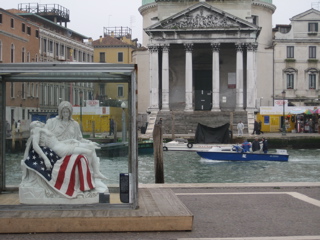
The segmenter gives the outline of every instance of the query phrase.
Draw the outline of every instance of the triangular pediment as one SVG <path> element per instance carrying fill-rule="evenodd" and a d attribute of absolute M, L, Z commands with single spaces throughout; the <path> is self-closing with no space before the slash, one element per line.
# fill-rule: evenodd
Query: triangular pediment
<path fill-rule="evenodd" d="M 290 19 L 292 21 L 311 21 L 309 20 L 316 21 L 320 21 L 320 11 L 313 9 L 309 9 L 311 10 L 308 10 L 295 16 Z"/>
<path fill-rule="evenodd" d="M 238 29 L 236 30 L 244 29 L 248 30 L 249 29 L 255 30 L 259 29 L 259 27 L 249 22 L 227 13 L 210 5 L 206 3 L 198 3 L 189 8 L 163 20 L 151 26 L 145 30 L 149 31 L 166 30 L 168 31 L 173 30 L 194 30 L 198 29 L 202 30 L 227 29 Z"/>

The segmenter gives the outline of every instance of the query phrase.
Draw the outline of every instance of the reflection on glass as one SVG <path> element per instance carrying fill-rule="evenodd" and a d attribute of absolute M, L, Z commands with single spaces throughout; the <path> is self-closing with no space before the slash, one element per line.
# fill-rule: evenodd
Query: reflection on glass
<path fill-rule="evenodd" d="M 102 181 L 110 188 L 118 189 L 119 185 L 119 174 L 128 172 L 128 154 L 127 129 L 128 117 L 127 110 L 128 96 L 128 83 L 109 83 L 81 82 L 16 82 L 8 84 L 7 88 L 10 89 L 10 94 L 7 94 L 6 121 L 6 186 L 19 186 L 22 176 L 21 165 L 27 140 L 30 136 L 30 123 L 33 121 L 49 122 L 58 116 L 58 105 L 65 101 L 70 102 L 73 110 L 72 117 L 82 128 L 82 136 L 84 140 L 91 141 L 98 144 L 101 149 L 96 149 L 96 153 L 100 160 L 100 171 L 107 179 Z M 65 122 L 67 130 L 70 122 Z M 62 131 L 61 134 L 65 134 L 68 131 Z"/>

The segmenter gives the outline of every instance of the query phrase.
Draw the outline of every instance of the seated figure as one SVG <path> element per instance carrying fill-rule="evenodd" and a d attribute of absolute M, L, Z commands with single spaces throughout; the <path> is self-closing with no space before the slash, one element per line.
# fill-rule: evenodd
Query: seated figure
<path fill-rule="evenodd" d="M 91 141 L 83 139 L 78 123 L 71 118 L 72 110 L 72 105 L 68 102 L 63 102 L 59 106 L 59 118 L 54 119 L 49 126 L 37 121 L 30 123 L 31 133 L 27 143 L 27 147 L 22 161 L 23 177 L 19 188 L 20 202 L 28 204 L 82 204 L 95 203 L 99 202 L 99 193 L 104 193 L 108 192 L 108 188 L 101 180 L 106 178 L 99 170 L 99 160 L 94 149 L 98 149 L 98 145 Z M 62 136 L 60 140 L 56 135 Z M 51 131 L 50 128 L 57 131 Z"/>

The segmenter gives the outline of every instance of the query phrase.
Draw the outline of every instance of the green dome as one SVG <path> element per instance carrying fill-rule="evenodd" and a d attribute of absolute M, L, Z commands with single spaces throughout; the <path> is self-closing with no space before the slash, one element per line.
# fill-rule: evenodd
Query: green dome
<path fill-rule="evenodd" d="M 155 2 L 155 0 L 142 0 L 142 5 L 143 5 Z"/>
<path fill-rule="evenodd" d="M 155 2 L 157 0 L 142 0 L 142 5 L 143 5 Z M 259 1 L 268 3 L 272 4 L 272 0 L 259 0 Z"/>

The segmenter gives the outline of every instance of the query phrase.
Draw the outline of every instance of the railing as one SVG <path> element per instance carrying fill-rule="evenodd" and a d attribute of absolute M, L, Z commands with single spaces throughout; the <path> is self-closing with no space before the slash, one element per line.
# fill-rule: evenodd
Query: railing
<path fill-rule="evenodd" d="M 142 0 L 142 5 L 143 5 L 155 2 L 155 0 Z"/>

